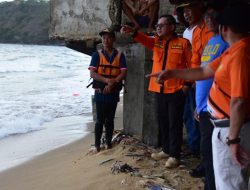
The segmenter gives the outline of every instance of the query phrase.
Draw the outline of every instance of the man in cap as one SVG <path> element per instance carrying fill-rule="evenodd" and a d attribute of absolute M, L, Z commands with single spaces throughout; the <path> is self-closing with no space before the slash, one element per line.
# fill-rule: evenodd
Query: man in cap
<path fill-rule="evenodd" d="M 201 61 L 201 54 L 205 46 L 210 38 L 212 37 L 213 33 L 209 31 L 205 24 L 203 17 L 203 13 L 204 7 L 201 1 L 193 0 L 186 3 L 180 4 L 177 8 L 178 11 L 183 11 L 183 15 L 185 19 L 189 26 L 183 33 L 183 37 L 187 39 L 191 42 L 192 46 L 192 50 L 191 67 L 195 67 L 200 65 Z M 199 155 L 200 149 L 200 134 L 198 126 L 198 122 L 194 118 L 193 114 L 196 108 L 195 97 L 195 87 L 193 86 L 189 91 L 187 96 L 185 105 L 183 118 L 185 127 L 187 132 L 187 140 L 188 144 L 189 152 L 196 155 Z M 199 164 L 195 169 L 190 170 L 190 175 L 194 177 L 200 177 L 204 176 L 204 168 L 202 164 Z"/>
<path fill-rule="evenodd" d="M 211 120 L 215 127 L 213 133 L 212 141 L 213 153 L 213 160 L 216 190 L 248 190 L 248 183 L 242 174 L 242 168 L 249 166 L 250 156 L 250 145 L 249 141 L 250 131 L 250 69 L 249 65 L 250 61 L 250 37 L 249 33 L 250 29 L 250 23 L 247 21 L 250 16 L 250 9 L 248 4 L 238 1 L 235 3 L 231 4 L 225 8 L 219 19 L 220 29 L 220 33 L 223 38 L 230 46 L 221 56 L 213 61 L 205 67 L 188 70 L 167 70 L 154 74 L 150 75 L 156 77 L 159 83 L 174 77 L 189 80 L 200 80 L 207 79 L 214 76 L 214 80 L 208 100 L 208 110 L 211 115 Z"/>
<path fill-rule="evenodd" d="M 97 116 L 95 126 L 95 144 L 96 152 L 100 152 L 101 138 L 103 129 L 103 125 L 105 125 L 105 129 L 106 148 L 108 149 L 112 148 L 111 140 L 114 128 L 114 118 L 118 101 L 119 101 L 119 93 L 122 88 L 122 81 L 125 77 L 127 72 L 126 63 L 124 54 L 113 47 L 115 40 L 115 33 L 110 29 L 108 28 L 103 30 L 98 34 L 101 36 L 103 48 L 95 52 L 92 56 L 91 62 L 89 68 L 91 77 L 93 78 L 93 86 L 92 86 L 95 90 L 95 94 L 94 99 L 96 103 L 96 110 Z"/>

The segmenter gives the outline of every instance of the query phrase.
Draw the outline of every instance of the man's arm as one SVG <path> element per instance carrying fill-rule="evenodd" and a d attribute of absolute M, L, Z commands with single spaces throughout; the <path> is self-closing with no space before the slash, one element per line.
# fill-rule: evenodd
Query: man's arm
<path fill-rule="evenodd" d="M 191 69 L 184 69 L 168 70 L 164 70 L 160 72 L 151 74 L 146 76 L 147 77 L 156 77 L 157 82 L 161 84 L 163 84 L 165 80 L 172 79 L 170 78 L 175 78 L 187 80 L 193 81 L 202 80 L 208 79 L 213 77 L 215 72 L 208 66 L 204 67 Z"/>
<path fill-rule="evenodd" d="M 153 37 L 147 36 L 147 35 L 143 33 L 138 31 L 139 32 L 135 32 L 137 33 L 133 36 L 135 41 L 140 43 L 147 48 L 151 50 L 153 49 L 155 41 L 155 38 Z"/>
<path fill-rule="evenodd" d="M 231 98 L 230 105 L 230 129 L 228 138 L 232 140 L 238 138 L 241 128 L 244 123 L 246 116 L 246 103 L 244 99 L 242 98 Z M 230 147 L 231 153 L 234 161 L 241 166 L 244 166 L 244 163 L 242 162 L 242 158 L 247 154 L 241 149 L 239 144 L 231 144 Z"/>
<path fill-rule="evenodd" d="M 92 78 L 97 81 L 102 82 L 107 84 L 109 80 L 109 79 L 102 76 L 97 73 L 96 70 L 90 68 L 90 74 L 91 78 Z"/>
<path fill-rule="evenodd" d="M 122 69 L 124 70 L 121 70 L 121 72 L 115 79 L 116 82 L 118 83 L 125 79 L 125 78 L 127 74 L 127 70 L 126 69 Z"/>
<path fill-rule="evenodd" d="M 120 31 L 122 35 L 123 34 L 132 36 L 134 40 L 140 43 L 147 48 L 151 50 L 153 49 L 154 45 L 155 39 L 154 37 L 150 37 L 143 33 L 138 31 L 133 28 L 129 26 L 126 25 L 122 27 Z"/>

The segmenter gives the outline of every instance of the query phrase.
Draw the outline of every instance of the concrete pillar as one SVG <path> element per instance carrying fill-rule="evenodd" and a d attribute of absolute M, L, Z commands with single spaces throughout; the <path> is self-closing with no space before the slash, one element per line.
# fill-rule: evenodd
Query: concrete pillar
<path fill-rule="evenodd" d="M 128 73 L 126 81 L 126 85 L 127 93 L 124 94 L 124 129 L 125 133 L 141 137 L 142 141 L 150 145 L 158 145 L 158 126 L 156 116 L 156 109 L 155 94 L 147 91 L 148 87 L 149 79 L 145 79 L 145 75 L 151 72 L 152 64 L 152 52 L 143 47 L 142 45 L 134 43 L 129 45 L 125 48 L 123 48 L 123 52 L 125 53 L 127 61 Z"/>

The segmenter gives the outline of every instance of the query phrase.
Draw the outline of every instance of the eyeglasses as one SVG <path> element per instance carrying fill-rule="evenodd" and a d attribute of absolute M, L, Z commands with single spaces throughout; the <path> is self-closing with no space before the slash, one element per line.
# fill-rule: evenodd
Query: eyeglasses
<path fill-rule="evenodd" d="M 166 25 L 171 25 L 173 24 L 169 24 L 165 23 L 166 24 L 157 24 L 156 23 L 155 28 L 159 28 L 157 27 L 161 28 L 165 26 Z"/>

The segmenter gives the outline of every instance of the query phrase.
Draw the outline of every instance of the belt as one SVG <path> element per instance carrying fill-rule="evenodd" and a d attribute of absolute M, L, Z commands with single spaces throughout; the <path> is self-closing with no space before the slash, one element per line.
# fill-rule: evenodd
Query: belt
<path fill-rule="evenodd" d="M 210 120 L 214 126 L 214 127 L 221 128 L 230 127 L 230 119 L 226 118 L 227 119 L 214 119 L 210 118 Z M 249 122 L 250 120 L 250 118 L 247 118 L 244 123 Z"/>
<path fill-rule="evenodd" d="M 210 119 L 210 120 L 214 126 L 214 127 L 221 128 L 229 127 L 230 125 L 230 119 L 215 119 L 217 120 L 214 119 Z"/>

